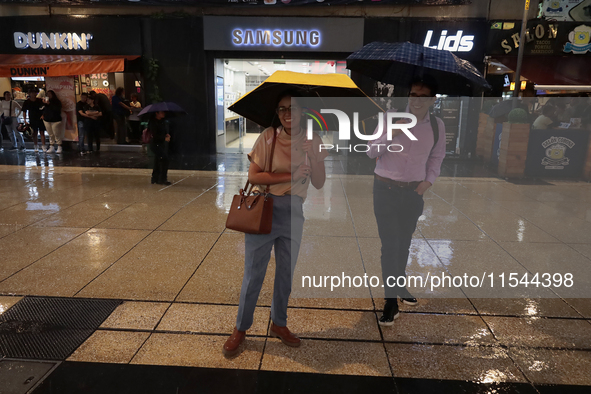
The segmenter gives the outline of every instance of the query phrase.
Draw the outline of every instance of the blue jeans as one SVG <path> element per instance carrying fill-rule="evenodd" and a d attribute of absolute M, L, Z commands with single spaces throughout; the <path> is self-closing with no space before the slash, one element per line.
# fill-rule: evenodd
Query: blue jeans
<path fill-rule="evenodd" d="M 418 219 L 423 211 L 424 204 L 423 197 L 411 189 L 403 188 L 375 179 L 373 192 L 374 212 L 378 227 L 379 236 L 381 240 L 381 262 L 383 283 L 387 284 L 388 277 L 406 276 L 406 270 L 412 238 Z M 386 299 L 395 299 L 399 295 L 403 297 L 409 296 L 406 289 L 385 286 Z M 390 283 L 394 283 L 391 279 Z"/>
<path fill-rule="evenodd" d="M 79 121 L 77 122 L 78 128 L 78 140 L 79 138 L 78 145 L 80 153 L 85 151 L 84 146 L 84 141 L 86 134 L 86 130 L 85 130 L 83 121 Z"/>
<path fill-rule="evenodd" d="M 16 117 L 11 117 L 12 121 L 11 125 L 5 125 L 6 127 L 7 133 L 12 143 L 12 148 L 24 148 L 25 146 L 24 138 L 21 133 L 17 131 L 18 121 Z"/>
<path fill-rule="evenodd" d="M 245 331 L 251 327 L 255 308 L 263 283 L 273 247 L 275 248 L 276 265 L 273 295 L 271 310 L 271 319 L 278 326 L 286 326 L 288 300 L 291 292 L 293 275 L 300 247 L 302 237 L 304 220 L 302 206 L 303 200 L 298 196 L 285 195 L 287 196 L 273 196 L 273 209 L 272 230 L 270 234 L 245 234 L 245 266 L 236 325 L 238 330 Z"/>

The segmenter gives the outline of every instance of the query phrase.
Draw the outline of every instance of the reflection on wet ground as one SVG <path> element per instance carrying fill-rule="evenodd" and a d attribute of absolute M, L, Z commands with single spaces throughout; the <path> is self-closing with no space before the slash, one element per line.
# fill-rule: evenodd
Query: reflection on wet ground
<path fill-rule="evenodd" d="M 289 313 L 291 329 L 304 338 L 302 348 L 290 349 L 268 336 L 274 264 L 270 265 L 243 355 L 231 360 L 223 359 L 220 348 L 233 327 L 242 276 L 243 235 L 225 229 L 225 220 L 233 194 L 244 184 L 246 163 L 243 157 L 230 161 L 216 156 L 203 165 L 212 171 L 170 170 L 171 187 L 149 184 L 150 170 L 138 167 L 116 168 L 75 164 L 58 165 L 56 158 L 38 165 L 34 153 L 25 154 L 22 165 L 0 165 L 0 316 L 24 296 L 106 298 L 124 301 L 39 389 L 39 393 L 76 392 L 74 375 L 88 384 L 117 386 L 123 377 L 176 376 L 144 392 L 166 392 L 165 388 L 184 387 L 187 393 L 208 373 L 222 378 L 239 377 L 255 385 L 245 392 L 265 392 L 276 383 L 309 387 L 308 392 L 328 392 L 326 387 L 341 387 L 344 393 L 368 387 L 394 392 L 506 393 L 576 392 L 591 385 L 591 304 L 587 293 L 591 279 L 591 184 L 576 181 L 511 183 L 495 178 L 477 164 L 445 163 L 442 176 L 425 196 L 425 209 L 413 239 L 408 275 L 482 273 L 507 274 L 504 291 L 497 287 L 482 295 L 466 286 L 428 290 L 417 306 L 401 306 L 402 314 L 393 327 L 383 328 L 376 323 L 384 302 L 378 291 L 365 289 L 357 296 L 308 292 L 295 285 Z M 349 164 L 356 174 L 367 173 L 366 164 L 332 158 L 325 188 L 311 191 L 304 207 L 307 219 L 298 270 L 332 269 L 380 275 L 380 244 L 373 215 L 370 175 L 343 174 Z M 509 275 L 542 272 L 574 273 L 575 287 L 541 286 L 534 292 L 508 286 Z M 107 382 L 99 377 L 112 370 L 115 377 Z"/>
<path fill-rule="evenodd" d="M 65 151 L 61 154 L 47 154 L 34 152 L 30 149 L 24 152 L 4 150 L 0 155 L 0 164 L 27 166 L 50 167 L 98 167 L 121 168 L 151 168 L 151 157 L 143 150 L 138 148 L 134 151 L 102 151 L 87 155 L 81 156 L 75 151 Z M 172 153 L 170 164 L 170 169 L 237 172 L 244 172 L 248 170 L 249 162 L 245 154 L 188 155 L 179 155 Z M 375 166 L 375 162 L 362 155 L 333 154 L 326 161 L 327 172 L 332 174 L 371 175 Z M 442 176 L 459 177 L 494 177 L 496 173 L 477 161 L 469 160 L 447 159 L 442 166 Z"/>

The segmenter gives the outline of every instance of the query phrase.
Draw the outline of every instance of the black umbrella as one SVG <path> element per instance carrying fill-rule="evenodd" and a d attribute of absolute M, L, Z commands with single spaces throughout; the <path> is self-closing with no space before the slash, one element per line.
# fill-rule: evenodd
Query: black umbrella
<path fill-rule="evenodd" d="M 432 75 L 438 82 L 440 93 L 452 94 L 464 91 L 466 87 L 479 87 L 487 89 L 491 88 L 480 72 L 469 62 L 459 58 L 449 51 L 433 49 L 422 45 L 408 42 L 396 43 L 372 42 L 350 55 L 347 59 L 347 68 L 385 83 L 396 85 L 408 86 L 414 77 L 421 76 L 425 73 Z"/>

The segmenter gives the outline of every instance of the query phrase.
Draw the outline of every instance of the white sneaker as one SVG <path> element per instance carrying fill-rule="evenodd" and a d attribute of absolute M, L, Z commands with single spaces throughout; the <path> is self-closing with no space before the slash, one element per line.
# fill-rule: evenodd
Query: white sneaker
<path fill-rule="evenodd" d="M 59 145 L 58 144 L 57 153 L 62 153 L 62 147 L 63 146 Z"/>
<path fill-rule="evenodd" d="M 34 152 L 38 152 L 38 150 L 39 150 L 37 145 L 35 145 L 34 148 Z"/>
<path fill-rule="evenodd" d="M 53 145 L 51 145 L 47 151 L 47 153 L 53 153 L 55 150 Z"/>
<path fill-rule="evenodd" d="M 47 147 L 44 145 L 42 145 L 42 150 L 43 152 L 47 152 Z"/>

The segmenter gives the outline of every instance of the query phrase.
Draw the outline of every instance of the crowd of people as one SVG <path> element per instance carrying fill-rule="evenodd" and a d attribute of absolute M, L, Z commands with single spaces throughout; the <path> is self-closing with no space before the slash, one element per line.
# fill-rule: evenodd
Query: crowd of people
<path fill-rule="evenodd" d="M 100 142 L 102 137 L 116 139 L 118 143 L 139 143 L 141 139 L 141 122 L 137 114 L 143 109 L 137 94 L 131 94 L 129 102 L 125 98 L 124 88 L 118 88 L 111 100 L 105 94 L 92 91 L 80 94 L 80 100 L 76 105 L 76 114 L 78 130 L 78 147 L 81 155 L 100 150 Z M 43 98 L 39 97 L 39 91 L 34 88 L 29 90 L 27 98 L 22 105 L 14 99 L 10 91 L 5 91 L 0 106 L 2 114 L 2 126 L 5 130 L 12 144 L 10 150 L 26 151 L 25 140 L 21 132 L 27 130 L 32 138 L 35 152 L 55 153 L 61 153 L 65 129 L 64 124 L 62 103 L 56 93 L 52 90 L 47 91 Z M 0 150 L 4 140 L 0 132 Z M 46 131 L 49 138 L 49 147 L 46 143 Z M 22 114 L 23 123 L 19 124 L 19 118 Z"/>
<path fill-rule="evenodd" d="M 532 124 L 532 129 L 546 129 L 560 127 L 579 128 L 583 126 L 591 125 L 591 98 L 584 96 L 578 97 L 558 97 L 549 99 L 541 108 L 540 113 Z"/>
<path fill-rule="evenodd" d="M 488 114 L 495 119 L 495 123 L 502 123 L 508 121 L 508 116 L 512 109 L 517 108 L 525 110 L 527 122 L 531 124 L 533 130 L 541 130 L 555 128 L 568 128 L 577 129 L 591 127 L 591 97 L 585 94 L 581 94 L 574 97 L 557 97 L 547 98 L 524 94 L 524 96 L 515 103 L 511 100 L 504 100 L 492 107 Z"/>

